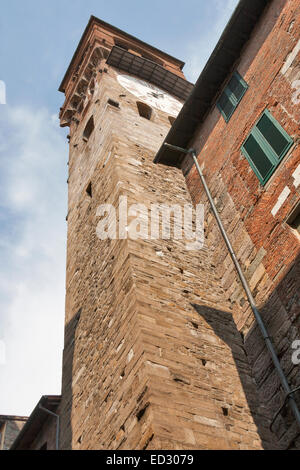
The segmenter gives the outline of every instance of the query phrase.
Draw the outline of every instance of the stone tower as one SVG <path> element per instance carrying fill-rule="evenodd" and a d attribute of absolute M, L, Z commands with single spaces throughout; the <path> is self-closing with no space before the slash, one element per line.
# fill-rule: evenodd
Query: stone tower
<path fill-rule="evenodd" d="M 120 197 L 127 197 L 128 206 L 141 203 L 148 208 L 153 204 L 183 205 L 191 202 L 180 170 L 153 165 L 153 158 L 192 87 L 184 78 L 182 71 L 183 63 L 92 16 L 59 89 L 67 96 L 60 115 L 62 126 L 70 126 L 68 235 L 67 256 L 65 343 L 63 365 L 61 449 L 259 449 L 268 445 L 262 410 L 257 405 L 255 386 L 251 378 L 240 335 L 232 319 L 231 305 L 227 302 L 215 272 L 213 253 L 206 246 L 196 251 L 188 251 L 182 239 L 130 239 L 125 229 L 113 239 L 101 240 L 97 229 L 100 219 L 99 206 L 109 204 L 118 209 Z"/>

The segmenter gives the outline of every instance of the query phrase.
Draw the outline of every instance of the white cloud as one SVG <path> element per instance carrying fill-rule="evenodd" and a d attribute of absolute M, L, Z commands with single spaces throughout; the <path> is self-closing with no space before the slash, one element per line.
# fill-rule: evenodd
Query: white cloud
<path fill-rule="evenodd" d="M 209 4 L 209 10 L 214 12 L 214 16 L 211 22 L 205 28 L 202 21 L 198 23 L 202 27 L 194 30 L 193 41 L 187 44 L 187 50 L 185 54 L 186 60 L 186 65 L 184 71 L 186 76 L 190 81 L 195 82 L 198 78 L 217 43 L 239 0 L 212 0 Z"/>
<path fill-rule="evenodd" d="M 12 108 L 5 105 L 0 121 L 1 130 L 0 135 L 1 144 L 0 153 L 0 207 L 1 211 L 0 226 L 0 249 L 2 262 L 0 266 L 0 341 L 4 341 L 6 361 L 4 365 L 0 365 L 0 414 L 14 414 L 29 415 L 43 394 L 60 394 L 61 360 L 63 344 L 64 304 L 65 284 L 65 256 L 67 197 L 66 182 L 67 145 L 63 133 L 58 126 L 57 117 L 52 116 L 44 109 L 36 111 L 26 108 Z"/>

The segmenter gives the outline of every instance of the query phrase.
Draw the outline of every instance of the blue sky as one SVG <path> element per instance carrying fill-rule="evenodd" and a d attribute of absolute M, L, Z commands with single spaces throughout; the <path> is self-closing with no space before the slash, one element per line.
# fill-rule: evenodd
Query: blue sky
<path fill-rule="evenodd" d="M 57 115 L 64 98 L 57 90 L 90 16 L 95 16 L 186 62 L 185 73 L 190 82 L 197 79 L 236 5 L 239 0 L 188 0 L 181 2 L 166 0 L 126 0 L 54 0 L 50 1 L 40 0 L 7 0 L 1 4 L 0 31 L 0 55 L 1 59 L 0 78 L 6 85 L 6 105 L 0 104 L 0 396 L 0 414 L 29 415 L 42 394 L 60 394 L 64 314 L 67 191 L 67 169 L 68 149 L 66 137 L 67 129 L 60 129 Z"/>

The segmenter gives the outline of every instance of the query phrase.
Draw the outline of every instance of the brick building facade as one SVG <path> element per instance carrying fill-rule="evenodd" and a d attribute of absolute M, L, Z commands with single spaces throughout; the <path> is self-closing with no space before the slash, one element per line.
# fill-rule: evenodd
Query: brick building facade
<path fill-rule="evenodd" d="M 292 342 L 299 339 L 299 235 L 297 231 L 299 192 L 299 3 L 295 0 L 242 0 L 194 88 L 184 79 L 182 62 L 95 18 L 91 18 L 60 87 L 66 98 L 60 114 L 61 126 L 70 126 L 68 239 L 67 258 L 65 344 L 63 359 L 62 399 L 56 411 L 60 416 L 60 448 L 68 449 L 278 449 L 299 447 L 299 429 L 287 406 L 277 418 L 272 433 L 268 426 L 284 398 L 277 376 L 209 207 L 197 173 L 189 158 L 164 146 L 164 142 L 186 148 L 194 147 L 225 226 L 271 335 L 284 370 L 292 387 L 299 386 L 299 366 L 292 364 Z M 116 208 L 126 195 L 128 205 L 141 204 L 149 210 L 152 204 L 180 205 L 201 203 L 205 205 L 205 245 L 198 251 L 187 250 L 185 239 L 129 238 L 125 228 L 120 236 L 102 241 L 99 235 L 100 205 L 111 204 Z M 263 145 L 265 164 L 261 166 L 248 143 L 259 134 L 254 130 L 264 115 L 268 130 L 273 123 L 285 145 L 278 153 Z"/>

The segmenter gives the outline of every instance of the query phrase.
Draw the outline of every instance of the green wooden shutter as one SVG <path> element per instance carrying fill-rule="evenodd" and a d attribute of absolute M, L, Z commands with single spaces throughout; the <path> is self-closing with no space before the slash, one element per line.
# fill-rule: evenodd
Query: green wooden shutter
<path fill-rule="evenodd" d="M 293 139 L 289 136 L 268 110 L 265 110 L 263 114 L 252 130 L 250 134 L 244 143 L 241 150 L 246 157 L 255 173 L 263 185 L 265 184 L 273 173 L 293 143 Z"/>
<path fill-rule="evenodd" d="M 217 103 L 217 106 L 224 118 L 227 123 L 233 114 L 235 110 L 245 93 L 248 88 L 247 84 L 239 74 L 238 72 L 235 72 L 223 92 L 220 98 Z"/>

